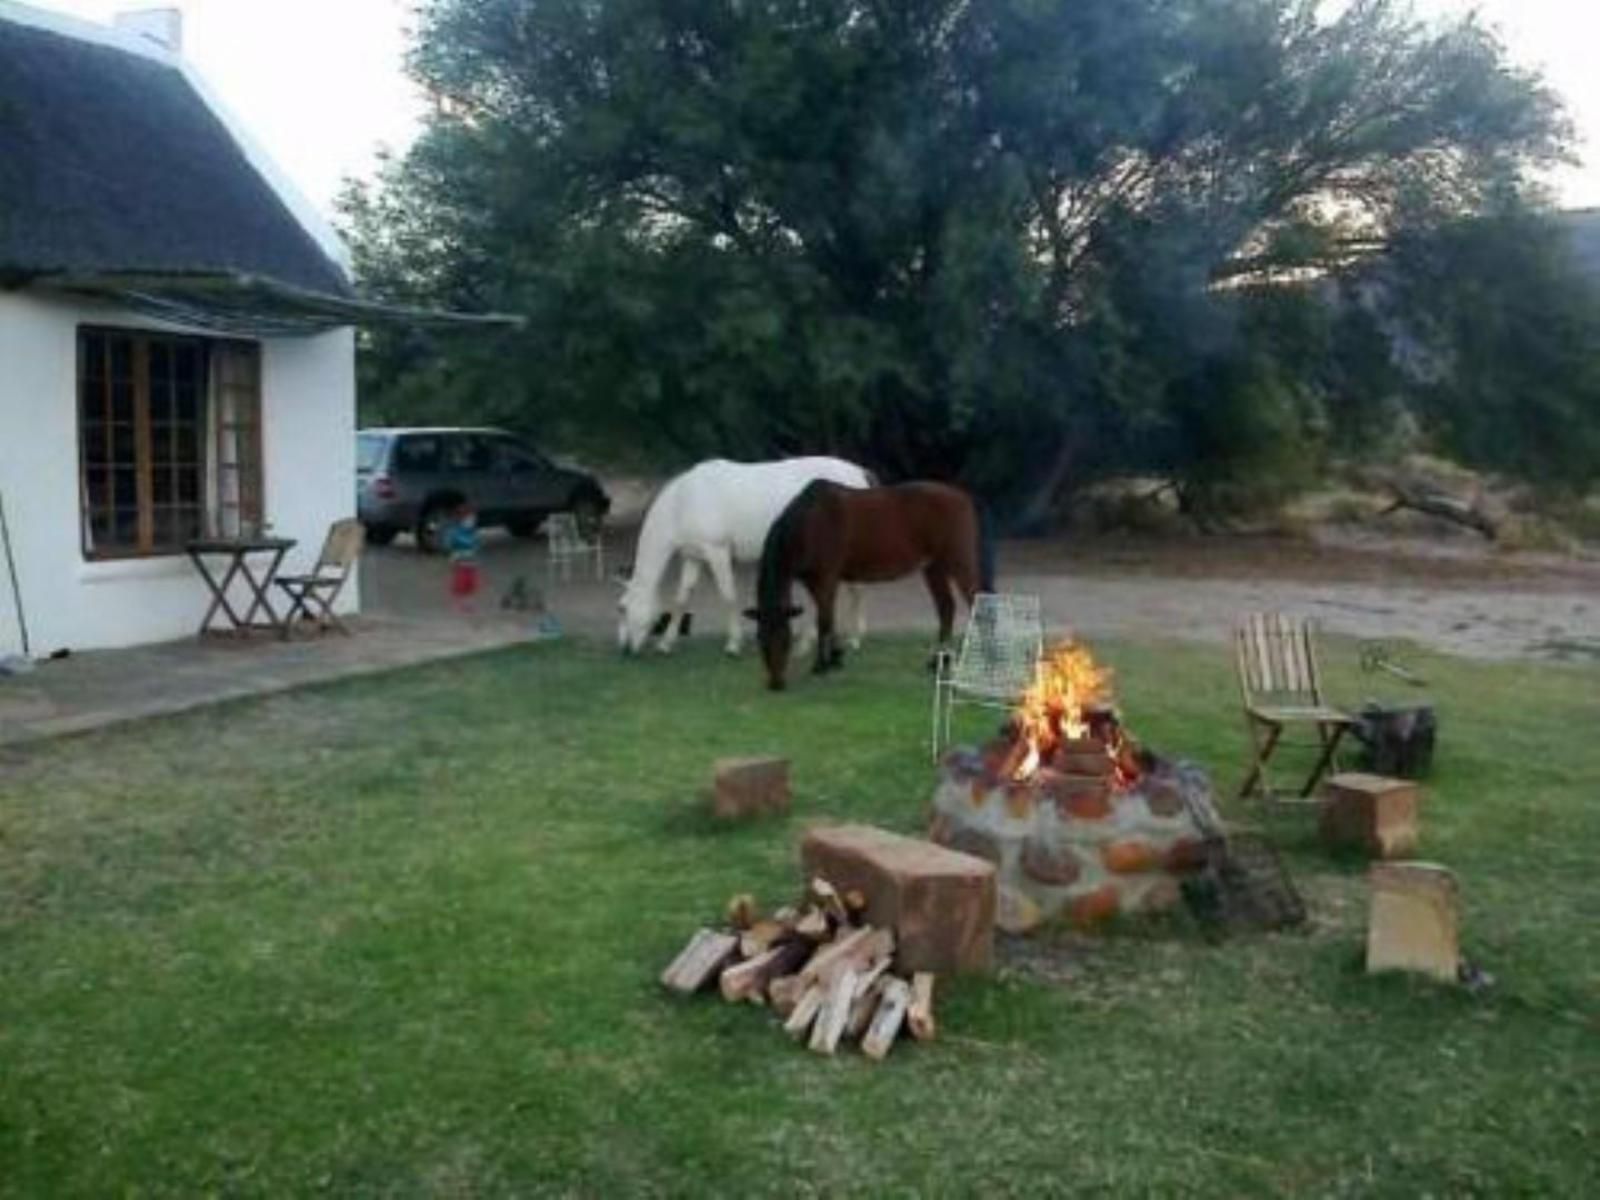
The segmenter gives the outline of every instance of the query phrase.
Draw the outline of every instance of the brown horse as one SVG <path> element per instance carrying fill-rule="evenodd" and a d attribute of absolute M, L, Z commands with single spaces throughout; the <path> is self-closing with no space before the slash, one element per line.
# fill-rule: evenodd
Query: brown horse
<path fill-rule="evenodd" d="M 767 533 L 759 566 L 756 607 L 746 613 L 757 622 L 758 638 L 771 690 L 782 690 L 792 642 L 790 621 L 802 611 L 792 603 L 792 583 L 798 579 L 810 593 L 817 609 L 818 635 L 814 671 L 821 674 L 843 661 L 834 630 L 834 601 L 839 584 L 888 582 L 921 569 L 938 614 L 940 645 L 949 642 L 955 612 L 952 583 L 970 609 L 975 592 L 992 590 L 992 548 L 970 495 L 956 488 L 932 482 L 913 482 L 888 487 L 852 488 L 821 480 L 809 484 L 784 510 Z"/>

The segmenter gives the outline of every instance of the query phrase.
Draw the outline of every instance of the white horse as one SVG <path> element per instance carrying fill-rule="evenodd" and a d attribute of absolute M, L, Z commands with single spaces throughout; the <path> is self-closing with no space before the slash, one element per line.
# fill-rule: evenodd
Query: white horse
<path fill-rule="evenodd" d="M 685 611 L 703 568 L 708 568 L 728 608 L 727 653 L 739 654 L 743 630 L 733 571 L 734 564 L 758 562 L 768 530 L 780 514 L 808 483 L 819 478 L 854 487 L 870 487 L 874 480 L 862 467 L 837 458 L 805 457 L 761 463 L 740 463 L 719 459 L 703 461 L 667 483 L 651 504 L 641 527 L 633 570 L 620 603 L 619 646 L 627 653 L 641 649 L 663 611 L 669 616 L 657 648 L 670 652 L 680 629 L 670 618 L 673 611 Z M 675 603 L 664 611 L 659 592 L 674 554 L 683 560 Z M 850 645 L 858 647 L 866 625 L 859 586 L 846 589 L 855 631 Z"/>

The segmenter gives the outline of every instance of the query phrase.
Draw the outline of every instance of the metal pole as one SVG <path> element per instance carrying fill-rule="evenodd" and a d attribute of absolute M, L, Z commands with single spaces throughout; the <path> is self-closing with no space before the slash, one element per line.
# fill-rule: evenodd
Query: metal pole
<path fill-rule="evenodd" d="M 24 656 L 31 657 L 30 639 L 25 614 L 5 508 L 3 491 L 0 491 L 0 543 L 3 543 L 8 571 L 16 610 L 22 645 Z"/>

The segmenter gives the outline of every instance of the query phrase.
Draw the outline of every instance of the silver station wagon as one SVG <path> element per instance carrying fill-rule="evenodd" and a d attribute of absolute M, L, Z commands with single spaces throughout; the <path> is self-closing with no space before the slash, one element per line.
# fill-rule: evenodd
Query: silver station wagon
<path fill-rule="evenodd" d="M 590 474 L 555 464 L 538 450 L 509 432 L 486 428 L 375 428 L 357 434 L 357 506 L 370 543 L 385 545 L 401 532 L 412 532 L 421 551 L 437 551 L 440 530 L 457 506 L 466 501 L 476 509 L 480 526 L 503 526 L 517 536 L 535 536 L 548 514 L 570 512 L 586 538 L 597 532 L 611 504 L 599 482 Z"/>

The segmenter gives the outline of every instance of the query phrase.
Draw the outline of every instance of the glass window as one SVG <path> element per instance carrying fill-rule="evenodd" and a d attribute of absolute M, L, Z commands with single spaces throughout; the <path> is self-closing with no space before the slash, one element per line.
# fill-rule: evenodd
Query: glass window
<path fill-rule="evenodd" d="M 86 328 L 79 330 L 78 380 L 82 530 L 85 556 L 95 558 L 174 554 L 208 529 L 208 500 L 214 509 L 225 482 L 237 492 L 240 478 L 251 485 L 233 507 L 255 511 L 259 506 L 259 391 L 258 348 L 251 344 L 151 335 L 136 331 Z M 217 454 L 209 455 L 208 422 L 218 422 L 240 453 L 221 454 L 222 436 L 216 439 Z M 223 368 L 222 404 L 208 403 L 210 374 L 214 364 Z"/>
<path fill-rule="evenodd" d="M 395 469 L 400 472 L 432 472 L 440 470 L 440 438 L 434 435 L 404 437 L 398 443 L 395 450 Z"/>
<path fill-rule="evenodd" d="M 388 441 L 383 435 L 367 434 L 358 436 L 356 456 L 358 470 L 368 472 L 375 470 L 382 461 L 384 449 Z"/>

